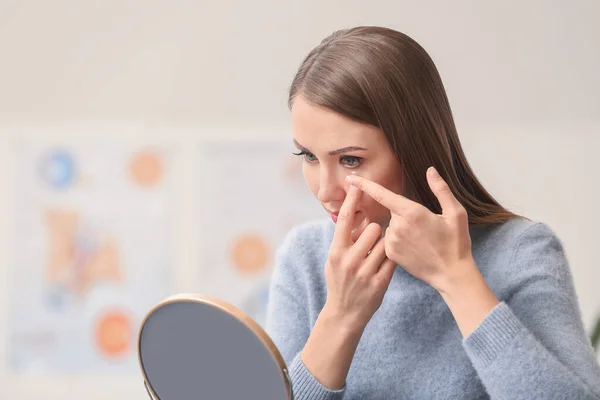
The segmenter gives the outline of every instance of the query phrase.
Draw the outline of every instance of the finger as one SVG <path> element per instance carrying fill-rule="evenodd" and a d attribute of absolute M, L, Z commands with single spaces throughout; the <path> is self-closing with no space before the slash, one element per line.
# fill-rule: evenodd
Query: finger
<path fill-rule="evenodd" d="M 368 269 L 369 274 L 375 274 L 378 270 L 383 261 L 387 258 L 385 251 L 385 241 L 380 238 L 370 251 L 367 256 L 365 263 L 362 268 Z"/>
<path fill-rule="evenodd" d="M 354 216 L 356 212 L 357 205 L 361 196 L 362 191 L 352 184 L 347 193 L 338 215 L 336 228 L 334 232 L 334 242 L 339 243 L 350 243 L 352 239 L 351 236 L 351 232 L 353 224 Z"/>
<path fill-rule="evenodd" d="M 374 223 L 370 223 L 365 229 L 356 242 L 352 247 L 351 251 L 353 256 L 362 258 L 366 257 L 368 253 L 373 247 L 381 236 L 382 229 L 378 224 Z"/>
<path fill-rule="evenodd" d="M 434 167 L 430 167 L 427 171 L 427 180 L 430 188 L 438 200 L 442 209 L 442 212 L 447 211 L 454 210 L 461 205 L 460 204 L 453 194 L 445 180 L 440 176 L 438 172 Z"/>
<path fill-rule="evenodd" d="M 376 275 L 376 279 L 377 279 L 386 287 L 388 286 L 396 270 L 397 264 L 393 261 L 387 258 L 382 262 Z"/>
<path fill-rule="evenodd" d="M 368 218 L 366 216 L 361 223 L 360 226 L 353 230 L 351 234 L 352 240 L 354 243 L 358 239 L 370 222 Z"/>
<path fill-rule="evenodd" d="M 406 210 L 418 204 L 402 196 L 391 191 L 376 183 L 365 178 L 354 175 L 350 175 L 346 177 L 347 181 L 356 186 L 366 193 L 376 201 L 393 212 L 400 215 Z"/>

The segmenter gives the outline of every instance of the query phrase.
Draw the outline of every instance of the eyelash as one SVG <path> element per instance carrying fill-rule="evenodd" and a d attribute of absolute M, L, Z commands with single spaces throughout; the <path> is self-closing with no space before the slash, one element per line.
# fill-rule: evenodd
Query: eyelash
<path fill-rule="evenodd" d="M 361 163 L 363 159 L 361 157 L 351 156 L 342 156 L 339 161 L 346 160 L 352 160 L 357 164 L 353 165 L 351 165 L 343 164 L 348 168 L 357 168 Z M 302 156 L 304 160 L 305 161 L 309 163 L 316 161 L 316 157 L 311 153 L 305 151 L 301 151 L 297 153 L 292 153 L 297 156 Z M 315 157 L 315 160 L 308 160 L 306 156 L 310 156 Z"/>

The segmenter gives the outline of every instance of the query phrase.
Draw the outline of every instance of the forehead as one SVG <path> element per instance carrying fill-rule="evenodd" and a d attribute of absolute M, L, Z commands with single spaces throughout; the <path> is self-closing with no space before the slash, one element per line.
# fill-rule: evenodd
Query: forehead
<path fill-rule="evenodd" d="M 325 142 L 337 145 L 348 145 L 365 147 L 369 145 L 372 147 L 386 144 L 386 140 L 381 130 L 375 127 L 354 121 L 349 118 L 323 107 L 313 105 L 305 101 L 302 97 L 297 97 L 294 102 L 291 111 L 293 136 L 301 145 L 308 146 Z"/>

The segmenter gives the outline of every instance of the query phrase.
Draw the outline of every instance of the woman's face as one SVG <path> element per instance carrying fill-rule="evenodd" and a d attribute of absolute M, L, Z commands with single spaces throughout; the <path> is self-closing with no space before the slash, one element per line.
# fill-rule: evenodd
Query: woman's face
<path fill-rule="evenodd" d="M 364 177 L 375 182 L 396 193 L 402 193 L 401 167 L 383 132 L 375 127 L 359 123 L 325 108 L 311 105 L 300 96 L 294 100 L 291 112 L 294 143 L 303 158 L 303 172 L 309 188 L 335 222 L 349 187 L 345 179 L 346 175 L 354 174 Z M 359 203 L 355 220 L 355 228 L 366 218 L 370 222 L 375 222 L 385 227 L 389 221 L 391 212 L 364 193 Z"/>

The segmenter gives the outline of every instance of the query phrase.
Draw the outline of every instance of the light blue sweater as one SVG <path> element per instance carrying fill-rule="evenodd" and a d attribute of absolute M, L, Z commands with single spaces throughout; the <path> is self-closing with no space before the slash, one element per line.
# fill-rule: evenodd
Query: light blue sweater
<path fill-rule="evenodd" d="M 382 304 L 365 329 L 352 362 L 344 389 L 337 391 L 328 390 L 313 377 L 301 361 L 299 355 L 325 302 L 327 290 L 323 272 L 335 225 L 329 220 L 306 223 L 292 230 L 278 251 L 276 266 L 271 281 L 266 330 L 277 345 L 287 364 L 296 400 L 355 399 L 527 399 L 600 399 L 600 368 L 583 326 L 580 311 L 569 268 L 561 242 L 545 224 L 518 219 L 492 228 L 471 228 L 473 256 L 487 283 L 501 302 L 467 338 L 463 338 L 445 302 L 433 288 L 398 267 L 387 291 Z"/>

